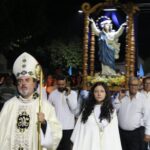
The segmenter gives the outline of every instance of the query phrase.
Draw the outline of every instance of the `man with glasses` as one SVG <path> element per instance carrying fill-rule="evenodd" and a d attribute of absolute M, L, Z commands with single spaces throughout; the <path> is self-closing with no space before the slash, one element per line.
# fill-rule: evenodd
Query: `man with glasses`
<path fill-rule="evenodd" d="M 150 135 L 150 121 L 149 117 L 150 113 L 150 110 L 148 106 L 146 101 L 146 97 L 138 91 L 139 87 L 139 80 L 135 77 L 130 77 L 129 79 L 128 86 L 129 90 L 125 92 L 120 91 L 118 96 L 114 101 L 114 106 L 116 107 L 118 114 L 118 119 L 120 130 L 120 134 L 122 145 L 123 150 L 145 150 L 145 146 L 144 139 L 148 139 Z"/>

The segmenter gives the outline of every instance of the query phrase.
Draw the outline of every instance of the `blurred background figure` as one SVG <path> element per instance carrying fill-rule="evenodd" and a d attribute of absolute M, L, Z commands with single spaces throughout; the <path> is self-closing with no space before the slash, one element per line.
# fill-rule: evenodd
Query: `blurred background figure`
<path fill-rule="evenodd" d="M 54 77 L 53 77 L 50 73 L 47 77 L 45 84 L 45 87 L 47 95 L 47 99 L 48 99 L 51 92 L 56 89 L 56 87 L 55 83 L 56 85 Z"/>
<path fill-rule="evenodd" d="M 143 80 L 143 90 L 142 88 L 141 93 L 145 95 L 146 99 L 148 104 L 147 104 L 149 107 L 150 110 L 150 75 L 148 75 L 144 77 Z M 150 150 L 150 137 L 149 139 L 147 138 L 145 139 L 146 145 L 146 149 L 144 150 Z"/>
<path fill-rule="evenodd" d="M 3 74 L 0 74 L 0 87 L 3 83 L 5 78 Z"/>
<path fill-rule="evenodd" d="M 1 110 L 4 104 L 7 100 L 12 98 L 13 96 L 17 95 L 17 90 L 15 85 L 14 84 L 14 80 L 13 76 L 8 74 L 5 74 L 1 76 L 1 82 L 2 80 L 0 87 L 0 110 Z"/>
<path fill-rule="evenodd" d="M 140 92 L 143 93 L 147 98 L 149 102 L 150 100 L 150 76 L 146 76 L 143 80 L 143 90 Z"/>

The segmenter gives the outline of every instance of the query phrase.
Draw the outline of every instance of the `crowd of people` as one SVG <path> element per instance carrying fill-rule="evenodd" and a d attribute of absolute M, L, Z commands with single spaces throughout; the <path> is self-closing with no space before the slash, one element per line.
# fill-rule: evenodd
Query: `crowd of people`
<path fill-rule="evenodd" d="M 1 96 L 5 96 L 5 103 L 0 113 L 0 149 L 5 150 L 111 150 L 109 149 L 118 150 L 148 150 L 150 138 L 150 76 L 147 76 L 143 79 L 142 90 L 138 77 L 130 77 L 128 84 L 128 89 L 118 91 L 117 95 L 112 100 L 112 96 L 107 86 L 103 82 L 98 82 L 93 85 L 89 91 L 85 90 L 81 90 L 80 93 L 74 90 L 68 85 L 66 76 L 60 74 L 54 79 L 50 74 L 47 78 L 46 83 L 42 86 L 42 100 L 40 100 L 40 90 L 39 77 L 36 72 L 37 68 L 39 64 L 35 58 L 29 54 L 25 52 L 16 59 L 13 66 L 13 73 L 16 79 L 15 87 L 11 83 L 12 91 L 11 97 L 6 97 L 3 90 L 4 84 L 6 90 L 8 84 L 5 85 L 6 81 L 1 82 L 0 90 Z"/>

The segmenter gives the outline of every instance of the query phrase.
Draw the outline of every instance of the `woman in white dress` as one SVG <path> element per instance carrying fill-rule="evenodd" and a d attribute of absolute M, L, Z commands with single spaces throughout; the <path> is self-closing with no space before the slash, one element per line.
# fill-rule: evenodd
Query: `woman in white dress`
<path fill-rule="evenodd" d="M 89 98 L 83 110 L 83 111 L 79 117 L 74 130 L 71 137 L 71 141 L 73 142 L 73 150 L 122 150 L 121 145 L 118 127 L 118 122 L 116 112 L 113 107 L 111 101 L 107 88 L 105 84 L 100 82 L 97 82 L 92 88 L 89 95 Z"/>

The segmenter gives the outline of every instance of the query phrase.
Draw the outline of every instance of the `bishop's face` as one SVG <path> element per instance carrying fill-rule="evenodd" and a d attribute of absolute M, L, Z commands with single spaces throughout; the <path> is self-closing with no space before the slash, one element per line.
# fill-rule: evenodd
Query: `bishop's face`
<path fill-rule="evenodd" d="M 28 98 L 32 95 L 36 86 L 36 83 L 32 77 L 26 76 L 22 76 L 24 77 L 20 77 L 17 81 L 17 86 L 18 90 L 22 97 L 27 99 Z"/>

